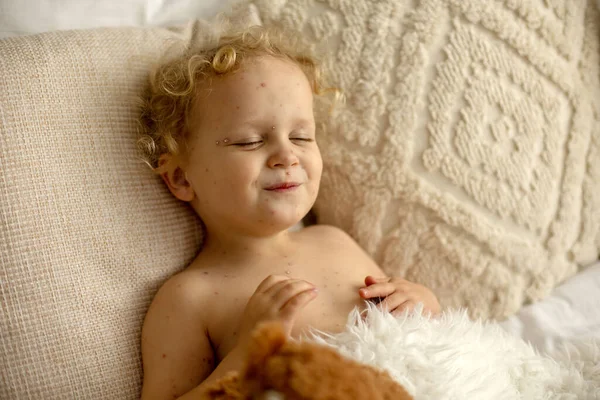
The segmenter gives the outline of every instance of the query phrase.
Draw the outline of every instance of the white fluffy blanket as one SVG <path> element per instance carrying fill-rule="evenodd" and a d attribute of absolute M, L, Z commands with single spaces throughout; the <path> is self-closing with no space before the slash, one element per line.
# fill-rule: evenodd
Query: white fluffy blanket
<path fill-rule="evenodd" d="M 396 318 L 369 304 L 367 310 L 361 314 L 357 309 L 350 313 L 346 328 L 342 333 L 331 335 L 316 331 L 310 339 L 337 348 L 342 354 L 361 362 L 385 369 L 418 400 L 429 399 L 600 399 L 600 342 L 591 340 L 569 343 L 550 355 L 539 354 L 534 348 L 519 338 L 511 336 L 496 324 L 470 320 L 465 311 L 447 311 L 439 318 L 431 319 L 422 315 L 420 310 Z"/>

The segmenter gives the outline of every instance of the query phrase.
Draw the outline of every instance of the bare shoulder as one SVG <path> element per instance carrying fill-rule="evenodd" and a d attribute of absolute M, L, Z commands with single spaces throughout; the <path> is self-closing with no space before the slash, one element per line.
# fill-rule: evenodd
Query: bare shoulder
<path fill-rule="evenodd" d="M 182 395 L 202 382 L 214 370 L 214 356 L 206 328 L 207 308 L 203 305 L 208 299 L 204 298 L 207 291 L 202 289 L 205 284 L 198 274 L 187 270 L 172 277 L 164 283 L 155 296 L 146 315 L 142 331 L 142 354 L 144 375 L 142 399 L 164 399 Z"/>
<path fill-rule="evenodd" d="M 361 265 L 368 273 L 380 276 L 385 275 L 381 269 L 360 245 L 345 231 L 337 227 L 329 225 L 314 225 L 304 229 L 309 237 L 311 241 L 318 243 L 318 246 L 322 246 L 327 253 L 335 252 L 337 256 L 346 260 L 352 260 L 352 265 Z"/>
<path fill-rule="evenodd" d="M 332 244 L 336 244 L 344 246 L 354 246 L 358 247 L 358 245 L 354 239 L 347 233 L 343 230 L 335 226 L 331 225 L 317 224 L 304 228 L 304 230 L 312 239 L 316 239 L 325 244 L 331 245 Z"/>

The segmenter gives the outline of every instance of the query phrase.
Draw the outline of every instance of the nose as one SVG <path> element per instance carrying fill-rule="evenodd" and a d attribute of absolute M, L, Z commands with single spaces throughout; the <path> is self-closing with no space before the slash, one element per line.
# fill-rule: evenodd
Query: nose
<path fill-rule="evenodd" d="M 291 142 L 287 138 L 284 140 L 278 140 L 277 143 L 274 143 L 272 153 L 269 157 L 268 162 L 268 166 L 271 168 L 287 168 L 298 164 L 299 161 L 293 150 Z"/>

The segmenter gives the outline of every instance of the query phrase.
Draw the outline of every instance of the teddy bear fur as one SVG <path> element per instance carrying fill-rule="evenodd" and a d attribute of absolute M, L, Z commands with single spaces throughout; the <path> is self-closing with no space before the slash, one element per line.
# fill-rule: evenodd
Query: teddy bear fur
<path fill-rule="evenodd" d="M 335 399 L 408 400 L 413 399 L 401 385 L 391 378 L 387 372 L 354 361 L 342 356 L 332 348 L 310 342 L 288 340 L 280 324 L 270 321 L 258 327 L 253 334 L 244 369 L 239 373 L 230 373 L 207 389 L 202 398 L 214 400 L 227 400 L 273 398 L 282 398 L 288 400 L 330 400 Z"/>

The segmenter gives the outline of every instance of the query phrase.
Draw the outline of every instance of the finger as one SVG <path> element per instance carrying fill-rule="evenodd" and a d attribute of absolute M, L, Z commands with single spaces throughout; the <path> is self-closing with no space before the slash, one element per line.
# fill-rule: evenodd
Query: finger
<path fill-rule="evenodd" d="M 259 284 L 255 291 L 255 293 L 263 293 L 265 292 L 276 283 L 284 281 L 291 279 L 290 277 L 282 275 L 269 275 Z"/>
<path fill-rule="evenodd" d="M 403 303 L 395 309 L 390 311 L 394 316 L 398 316 L 403 314 L 406 312 L 411 313 L 413 312 L 416 305 L 416 303 L 410 300 L 407 300 L 407 301 Z"/>
<path fill-rule="evenodd" d="M 388 282 L 389 280 L 389 278 L 385 277 L 375 277 L 370 275 L 365 278 L 365 285 L 368 286 L 372 285 L 376 283 L 381 283 Z"/>
<path fill-rule="evenodd" d="M 375 297 L 385 297 L 391 294 L 395 291 L 395 286 L 388 282 L 384 283 L 378 283 L 370 285 L 370 286 L 359 289 L 359 295 L 364 299 L 369 299 Z"/>
<path fill-rule="evenodd" d="M 314 285 L 306 281 L 302 280 L 290 280 L 282 284 L 277 285 L 278 290 L 275 292 L 276 286 L 273 287 L 273 294 L 271 298 L 272 305 L 274 309 L 279 310 L 292 298 L 298 294 L 307 290 L 315 289 Z"/>
<path fill-rule="evenodd" d="M 296 282 L 301 282 L 301 280 L 297 279 L 287 278 L 289 279 L 283 279 L 276 281 L 270 286 L 265 288 L 263 292 L 262 293 L 268 297 L 270 298 L 274 298 L 281 290 L 283 288 L 288 285 L 292 284 Z"/>
<path fill-rule="evenodd" d="M 380 307 L 384 308 L 390 311 L 390 312 L 396 309 L 408 300 L 410 299 L 405 293 L 401 292 L 395 292 L 388 296 L 380 303 Z"/>
<path fill-rule="evenodd" d="M 293 326 L 293 323 L 298 312 L 306 306 L 310 302 L 316 298 L 318 294 L 318 290 L 314 287 L 312 288 L 298 293 L 292 297 L 285 303 L 281 309 L 280 314 L 282 319 L 286 320 L 289 326 Z"/>

